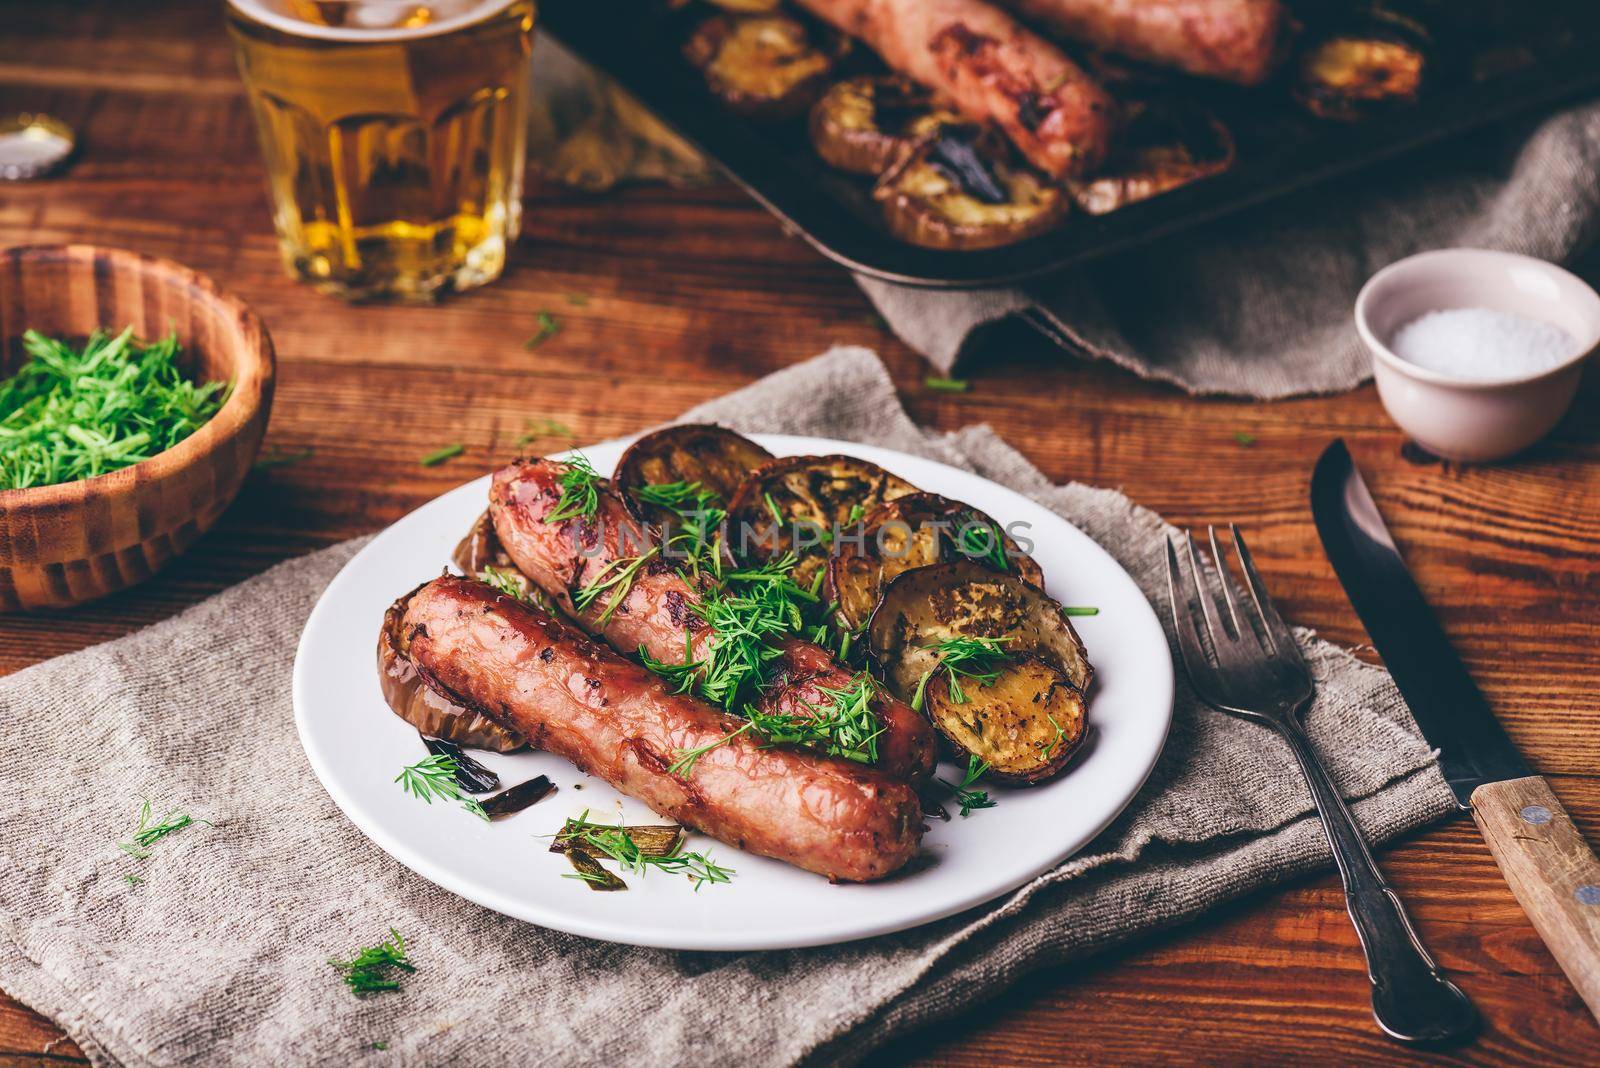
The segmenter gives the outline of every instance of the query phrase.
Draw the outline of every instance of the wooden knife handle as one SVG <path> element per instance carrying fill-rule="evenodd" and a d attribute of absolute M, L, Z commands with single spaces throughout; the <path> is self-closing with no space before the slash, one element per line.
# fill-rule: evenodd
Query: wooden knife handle
<path fill-rule="evenodd" d="M 1472 814 L 1518 902 L 1593 1014 L 1600 1020 L 1600 862 L 1542 776 L 1483 784 L 1471 794 Z"/>

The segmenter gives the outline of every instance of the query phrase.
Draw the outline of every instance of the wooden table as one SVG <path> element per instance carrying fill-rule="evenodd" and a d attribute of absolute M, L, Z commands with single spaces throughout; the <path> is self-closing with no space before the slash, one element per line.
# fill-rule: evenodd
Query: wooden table
<path fill-rule="evenodd" d="M 307 458 L 254 474 L 221 525 L 175 566 L 142 588 L 78 611 L 0 621 L 0 670 L 8 671 L 132 631 L 289 556 L 380 528 L 439 493 L 492 468 L 533 420 L 557 420 L 583 442 L 629 433 L 843 341 L 882 352 L 914 418 L 939 429 L 989 420 L 1051 477 L 1116 486 L 1180 524 L 1240 521 L 1287 616 L 1349 646 L 1366 638 L 1321 552 L 1307 507 L 1307 477 L 1316 454 L 1336 434 L 1348 440 L 1419 580 L 1516 742 L 1553 783 L 1591 839 L 1600 841 L 1600 679 L 1594 649 L 1600 610 L 1600 376 L 1593 375 L 1557 437 L 1516 463 L 1481 469 L 1409 461 L 1370 386 L 1339 397 L 1260 404 L 1198 399 L 1058 354 L 1020 328 L 990 340 L 963 395 L 927 391 L 924 363 L 882 329 L 851 280 L 728 186 L 691 191 L 644 187 L 601 198 L 533 188 L 514 266 L 498 284 L 436 308 L 346 307 L 285 279 L 278 262 L 251 127 L 215 2 L 0 2 L 0 111 L 47 110 L 78 128 L 82 154 L 62 178 L 0 187 L 0 244 L 92 241 L 172 257 L 209 273 L 258 308 L 277 341 L 281 375 L 267 448 Z M 998 1002 L 894 1043 L 882 1058 L 944 1064 L 1385 1059 L 1595 1063 L 1600 1033 L 1523 916 L 1467 818 L 1417 834 L 1380 858 L 1442 963 L 1479 1004 L 1487 1023 L 1477 1042 L 1444 1057 L 1405 1052 L 1379 1036 L 1369 1014 L 1363 962 L 1334 877 L 1303 879 L 1234 904 L 1201 923 L 1029 979 Z M 0 1065 L 82 1059 L 78 1049 L 49 1021 L 0 996 Z M 560 317 L 560 332 L 533 351 L 523 348 L 542 309 Z M 427 469 L 416 458 L 456 439 L 468 447 L 459 459 Z"/>

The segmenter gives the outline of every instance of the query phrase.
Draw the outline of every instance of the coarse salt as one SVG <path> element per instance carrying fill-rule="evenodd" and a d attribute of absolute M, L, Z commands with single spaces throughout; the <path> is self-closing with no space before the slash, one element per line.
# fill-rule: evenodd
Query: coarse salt
<path fill-rule="evenodd" d="M 1577 341 L 1559 326 L 1513 313 L 1486 308 L 1476 307 L 1431 311 L 1407 323 L 1395 334 L 1390 347 L 1400 358 L 1412 364 L 1447 376 L 1476 381 L 1513 380 L 1553 368 L 1577 353 Z"/>

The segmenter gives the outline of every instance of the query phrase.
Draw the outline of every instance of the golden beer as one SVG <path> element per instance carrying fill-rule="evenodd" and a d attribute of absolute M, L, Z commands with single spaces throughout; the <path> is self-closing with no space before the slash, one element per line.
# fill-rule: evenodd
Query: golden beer
<path fill-rule="evenodd" d="M 277 232 L 290 273 L 327 292 L 353 299 L 384 297 L 423 299 L 487 283 L 499 276 L 519 229 L 534 0 L 228 0 L 228 21 L 243 78 L 257 119 Z"/>

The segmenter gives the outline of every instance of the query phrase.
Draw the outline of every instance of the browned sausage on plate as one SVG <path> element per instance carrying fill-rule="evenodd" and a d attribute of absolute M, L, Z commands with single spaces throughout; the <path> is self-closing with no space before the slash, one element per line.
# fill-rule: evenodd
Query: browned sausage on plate
<path fill-rule="evenodd" d="M 892 68 L 943 95 L 968 119 L 997 125 L 1035 167 L 1056 178 L 1078 176 L 1095 170 L 1103 160 L 1114 124 L 1114 103 L 1101 87 L 1058 48 L 985 0 L 797 0 L 800 6 L 867 44 Z"/>
<path fill-rule="evenodd" d="M 1145 62 L 1176 68 L 1192 74 L 1251 86 L 1267 79 L 1280 55 L 1287 22 L 1281 0 L 999 0 L 1024 16 L 1074 39 Z"/>
<path fill-rule="evenodd" d="M 804 750 L 764 746 L 747 732 L 727 738 L 744 722 L 688 695 L 675 693 L 648 671 L 541 611 L 476 581 L 444 576 L 413 593 L 402 620 L 412 661 L 432 686 L 529 740 L 535 748 L 559 755 L 663 815 L 748 852 L 773 857 L 836 880 L 862 882 L 883 878 L 906 864 L 919 848 L 922 815 L 918 798 L 910 785 L 881 771 Z M 682 752 L 708 746 L 690 768 L 670 771 Z"/>
<path fill-rule="evenodd" d="M 644 533 L 609 484 L 599 487 L 597 513 L 554 523 L 545 522 L 561 497 L 561 477 L 568 465 L 552 460 L 519 460 L 496 472 L 490 490 L 490 514 L 500 544 L 520 570 L 584 627 L 626 654 L 642 650 L 658 661 L 675 664 L 706 657 L 715 635 L 693 610 L 701 595 L 660 555 L 647 562 L 636 574 L 613 611 L 609 592 L 580 612 L 571 595 L 613 565 L 648 551 Z M 877 740 L 878 768 L 911 781 L 926 779 L 935 765 L 937 740 L 926 719 L 893 696 L 881 691 L 871 702 L 883 731 Z M 818 687 L 839 688 L 849 684 L 854 675 L 837 665 L 825 650 L 796 638 L 781 644 L 785 654 L 773 665 L 792 679 L 805 676 L 807 689 L 773 687 L 759 699 L 770 711 L 801 712 L 809 705 L 827 704 Z"/>

